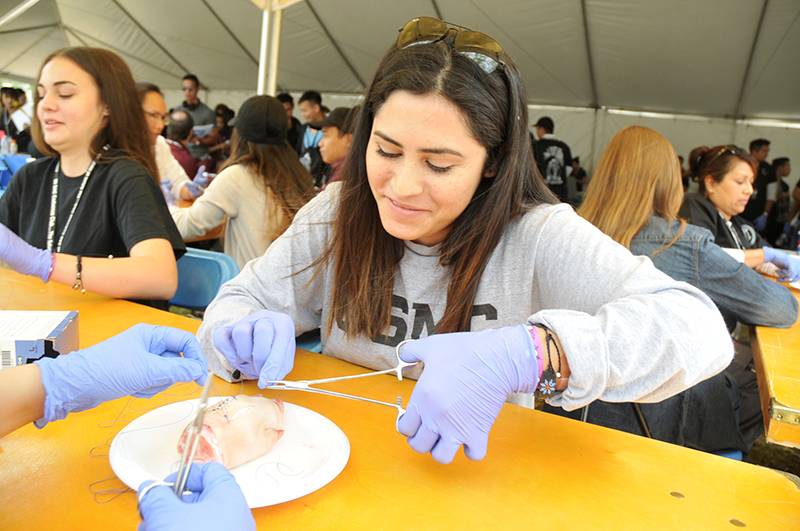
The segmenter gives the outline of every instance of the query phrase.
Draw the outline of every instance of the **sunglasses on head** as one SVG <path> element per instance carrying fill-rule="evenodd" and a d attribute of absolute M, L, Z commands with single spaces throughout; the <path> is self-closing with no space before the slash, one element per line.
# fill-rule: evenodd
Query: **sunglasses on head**
<path fill-rule="evenodd" d="M 402 49 L 417 45 L 430 44 L 444 40 L 457 52 L 473 61 L 487 74 L 491 74 L 500 66 L 506 66 L 502 59 L 503 49 L 499 43 L 489 35 L 431 17 L 418 17 L 409 21 L 400 29 L 395 48 Z"/>
<path fill-rule="evenodd" d="M 724 146 L 721 146 L 709 161 L 708 164 L 711 164 L 724 154 L 728 154 L 736 156 L 740 156 L 743 152 L 738 146 L 732 145 L 728 145 Z"/>

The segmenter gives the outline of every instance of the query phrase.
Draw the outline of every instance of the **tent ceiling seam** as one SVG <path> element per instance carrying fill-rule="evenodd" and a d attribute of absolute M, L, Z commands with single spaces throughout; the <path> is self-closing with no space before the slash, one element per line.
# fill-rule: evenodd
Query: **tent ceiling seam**
<path fill-rule="evenodd" d="M 139 30 L 143 33 L 167 56 L 186 73 L 191 71 L 185 66 L 170 52 L 151 34 L 149 33 L 135 17 L 124 8 L 118 0 L 111 0 L 133 23 Z M 207 90 L 209 89 L 201 83 L 201 87 Z M 175 76 L 179 78 L 183 76 Z"/>
<path fill-rule="evenodd" d="M 444 20 L 440 9 L 436 0 L 431 0 L 431 3 L 433 7 L 434 11 L 436 15 L 440 20 Z"/>
<path fill-rule="evenodd" d="M 71 27 L 65 26 L 64 25 L 64 30 L 66 33 L 70 33 L 76 39 L 85 47 L 89 47 L 90 46 L 88 42 L 84 40 L 81 36 L 77 34 L 75 30 L 74 31 Z"/>
<path fill-rule="evenodd" d="M 360 84 L 362 88 L 366 88 L 366 84 L 357 71 L 354 66 L 346 56 L 336 40 L 335 40 L 325 24 L 323 22 L 313 6 L 311 0 L 306 0 L 306 4 L 314 17 L 333 46 L 354 76 Z"/>
<path fill-rule="evenodd" d="M 743 101 L 755 53 L 756 48 L 759 41 L 761 31 L 769 2 L 769 0 L 764 0 L 758 22 L 755 34 L 751 47 L 748 59 L 744 73 L 737 101 L 733 114 L 734 119 L 738 119 L 742 117 L 740 114 Z"/>
<path fill-rule="evenodd" d="M 32 31 L 56 27 L 60 25 L 57 23 L 56 23 L 27 27 L 0 31 L 0 35 L 7 35 L 20 32 Z"/>
<path fill-rule="evenodd" d="M 792 21 L 788 26 L 778 43 L 775 47 L 755 80 L 751 85 L 751 90 L 759 84 L 761 79 L 774 58 L 776 54 L 781 47 L 788 36 L 791 30 L 800 18 L 800 8 Z"/>
<path fill-rule="evenodd" d="M 23 51 L 18 54 L 10 61 L 5 64 L 0 68 L 0 72 L 5 72 L 7 68 L 26 54 L 37 45 L 45 39 L 51 34 L 55 31 L 55 28 L 45 32 L 45 33 L 35 40 L 27 47 Z"/>
<path fill-rule="evenodd" d="M 599 108 L 599 104 L 596 84 L 594 64 L 589 32 L 587 11 L 586 0 L 581 0 L 581 4 L 582 18 L 584 30 L 584 36 L 588 65 L 588 71 L 592 96 L 591 107 L 595 108 Z"/>
<path fill-rule="evenodd" d="M 65 28 L 74 34 L 84 45 L 88 46 L 83 39 L 78 36 L 81 35 L 100 44 L 104 47 L 115 52 L 120 55 L 131 58 L 147 66 L 177 79 L 181 79 L 182 76 L 153 64 L 130 53 L 124 51 L 110 44 L 100 40 L 77 29 L 70 27 Z"/>
<path fill-rule="evenodd" d="M 230 28 L 223 20 L 219 15 L 210 5 L 207 0 L 202 0 L 203 3 L 211 14 L 212 14 L 223 28 L 255 65 L 258 65 L 258 60 L 250 52 L 247 48 L 238 38 Z"/>

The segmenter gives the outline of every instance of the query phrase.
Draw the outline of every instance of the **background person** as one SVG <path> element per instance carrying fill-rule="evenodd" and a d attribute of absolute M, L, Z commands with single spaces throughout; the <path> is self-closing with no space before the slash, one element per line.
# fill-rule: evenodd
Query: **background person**
<path fill-rule="evenodd" d="M 185 246 L 170 216 L 158 186 L 158 172 L 153 156 L 153 145 L 130 71 L 122 59 L 112 52 L 98 48 L 77 47 L 58 50 L 46 58 L 37 79 L 36 112 L 32 127 L 34 138 L 40 150 L 49 156 L 23 166 L 0 199 L 0 258 L 16 271 L 114 297 L 144 300 L 163 307 L 177 288 L 176 260 L 185 252 Z"/>
<path fill-rule="evenodd" d="M 467 457 L 480 460 L 487 453 L 488 433 L 507 398 L 528 399 L 540 381 L 549 401 L 570 411 L 598 399 L 613 401 L 661 401 L 724 369 L 733 354 L 729 335 L 715 306 L 701 291 L 658 272 L 647 258 L 637 258 L 556 200 L 536 174 L 527 127 L 527 97 L 516 66 L 495 41 L 482 34 L 483 52 L 455 48 L 460 29 L 428 16 L 410 20 L 379 65 L 358 118 L 342 182 L 329 185 L 297 214 L 291 226 L 256 260 L 249 262 L 237 277 L 225 284 L 206 312 L 199 336 L 211 368 L 231 381 L 234 368 L 263 387 L 292 370 L 297 334 L 321 327 L 325 354 L 375 369 L 395 366 L 395 347 L 408 338 L 399 355 L 407 362 L 424 361 L 408 374 L 419 378 L 398 428 L 416 451 L 430 453 L 439 462 L 450 462 L 463 444 Z"/>

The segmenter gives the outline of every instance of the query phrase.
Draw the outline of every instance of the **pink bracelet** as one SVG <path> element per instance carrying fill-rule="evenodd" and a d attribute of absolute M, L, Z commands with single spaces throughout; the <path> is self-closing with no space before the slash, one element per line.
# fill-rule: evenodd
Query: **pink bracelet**
<path fill-rule="evenodd" d="M 535 330 L 535 326 L 531 325 L 528 329 L 530 335 L 534 344 L 536 355 L 537 366 L 538 376 L 538 381 L 540 381 L 542 377 L 544 366 L 542 355 L 542 347 L 540 339 L 537 334 Z"/>

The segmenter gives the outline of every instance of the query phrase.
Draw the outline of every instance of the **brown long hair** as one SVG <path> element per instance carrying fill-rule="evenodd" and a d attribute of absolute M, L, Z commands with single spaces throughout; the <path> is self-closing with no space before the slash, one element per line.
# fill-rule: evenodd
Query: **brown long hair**
<path fill-rule="evenodd" d="M 721 182 L 732 169 L 734 164 L 740 161 L 747 163 L 756 175 L 758 168 L 758 163 L 752 155 L 736 145 L 721 145 L 711 148 L 701 146 L 691 152 L 696 156 L 690 161 L 691 169 L 699 184 L 701 194 L 707 195 L 705 177 L 710 176 L 717 183 Z"/>
<path fill-rule="evenodd" d="M 683 200 L 683 191 L 679 159 L 669 141 L 655 130 L 640 126 L 631 126 L 623 129 L 615 135 L 604 152 L 590 182 L 585 199 L 578 213 L 616 241 L 629 249 L 634 236 L 645 226 L 652 215 L 657 215 L 671 222 L 678 219 L 678 212 Z M 676 242 L 684 232 L 686 223 L 681 219 L 680 227 L 671 241 L 656 252 L 661 252 Z"/>
<path fill-rule="evenodd" d="M 245 166 L 259 179 L 267 195 L 266 209 L 267 215 L 265 222 L 268 226 L 277 223 L 277 229 L 270 239 L 275 239 L 288 227 L 298 210 L 314 196 L 313 178 L 298 160 L 296 153 L 287 143 L 276 145 L 258 144 L 242 139 L 238 132 L 234 129 L 231 141 L 231 155 L 224 165 L 223 169 L 237 164 Z M 275 211 L 275 205 L 271 198 L 270 193 L 277 199 L 279 210 Z"/>
<path fill-rule="evenodd" d="M 314 264 L 318 275 L 328 260 L 333 259 L 334 274 L 331 307 L 327 324 L 328 331 L 336 321 L 350 337 L 360 335 L 375 337 L 389 326 L 395 275 L 405 247 L 403 242 L 384 231 L 368 181 L 366 162 L 366 153 L 375 114 L 394 91 L 403 90 L 419 95 L 436 94 L 446 98 L 460 109 L 472 134 L 487 150 L 487 159 L 483 178 L 469 205 L 454 222 L 452 228 L 440 247 L 440 263 L 451 270 L 444 316 L 436 327 L 437 333 L 470 330 L 474 300 L 482 274 L 508 223 L 537 204 L 557 202 L 536 172 L 527 126 L 527 97 L 517 69 L 509 57 L 503 56 L 503 66 L 488 74 L 469 58 L 457 52 L 444 42 L 393 49 L 384 56 L 368 89 L 363 107 L 354 125 L 353 143 L 342 169 L 344 179 L 330 247 Z"/>
<path fill-rule="evenodd" d="M 37 84 L 42 70 L 53 58 L 62 57 L 68 59 L 90 75 L 98 86 L 100 99 L 108 108 L 109 112 L 105 126 L 97 133 L 90 146 L 90 155 L 94 157 L 100 154 L 100 162 L 108 162 L 119 159 L 129 159 L 141 164 L 158 184 L 159 175 L 150 138 L 134 80 L 128 66 L 118 55 L 105 49 L 89 47 L 70 47 L 58 50 L 52 53 L 44 60 L 37 76 Z M 39 151 L 47 155 L 54 155 L 58 152 L 44 141 L 38 113 L 34 112 L 31 128 L 33 139 Z M 40 102 L 38 91 L 34 91 L 34 108 L 37 109 Z M 109 150 L 101 153 L 102 149 L 106 145 L 111 146 Z"/>

